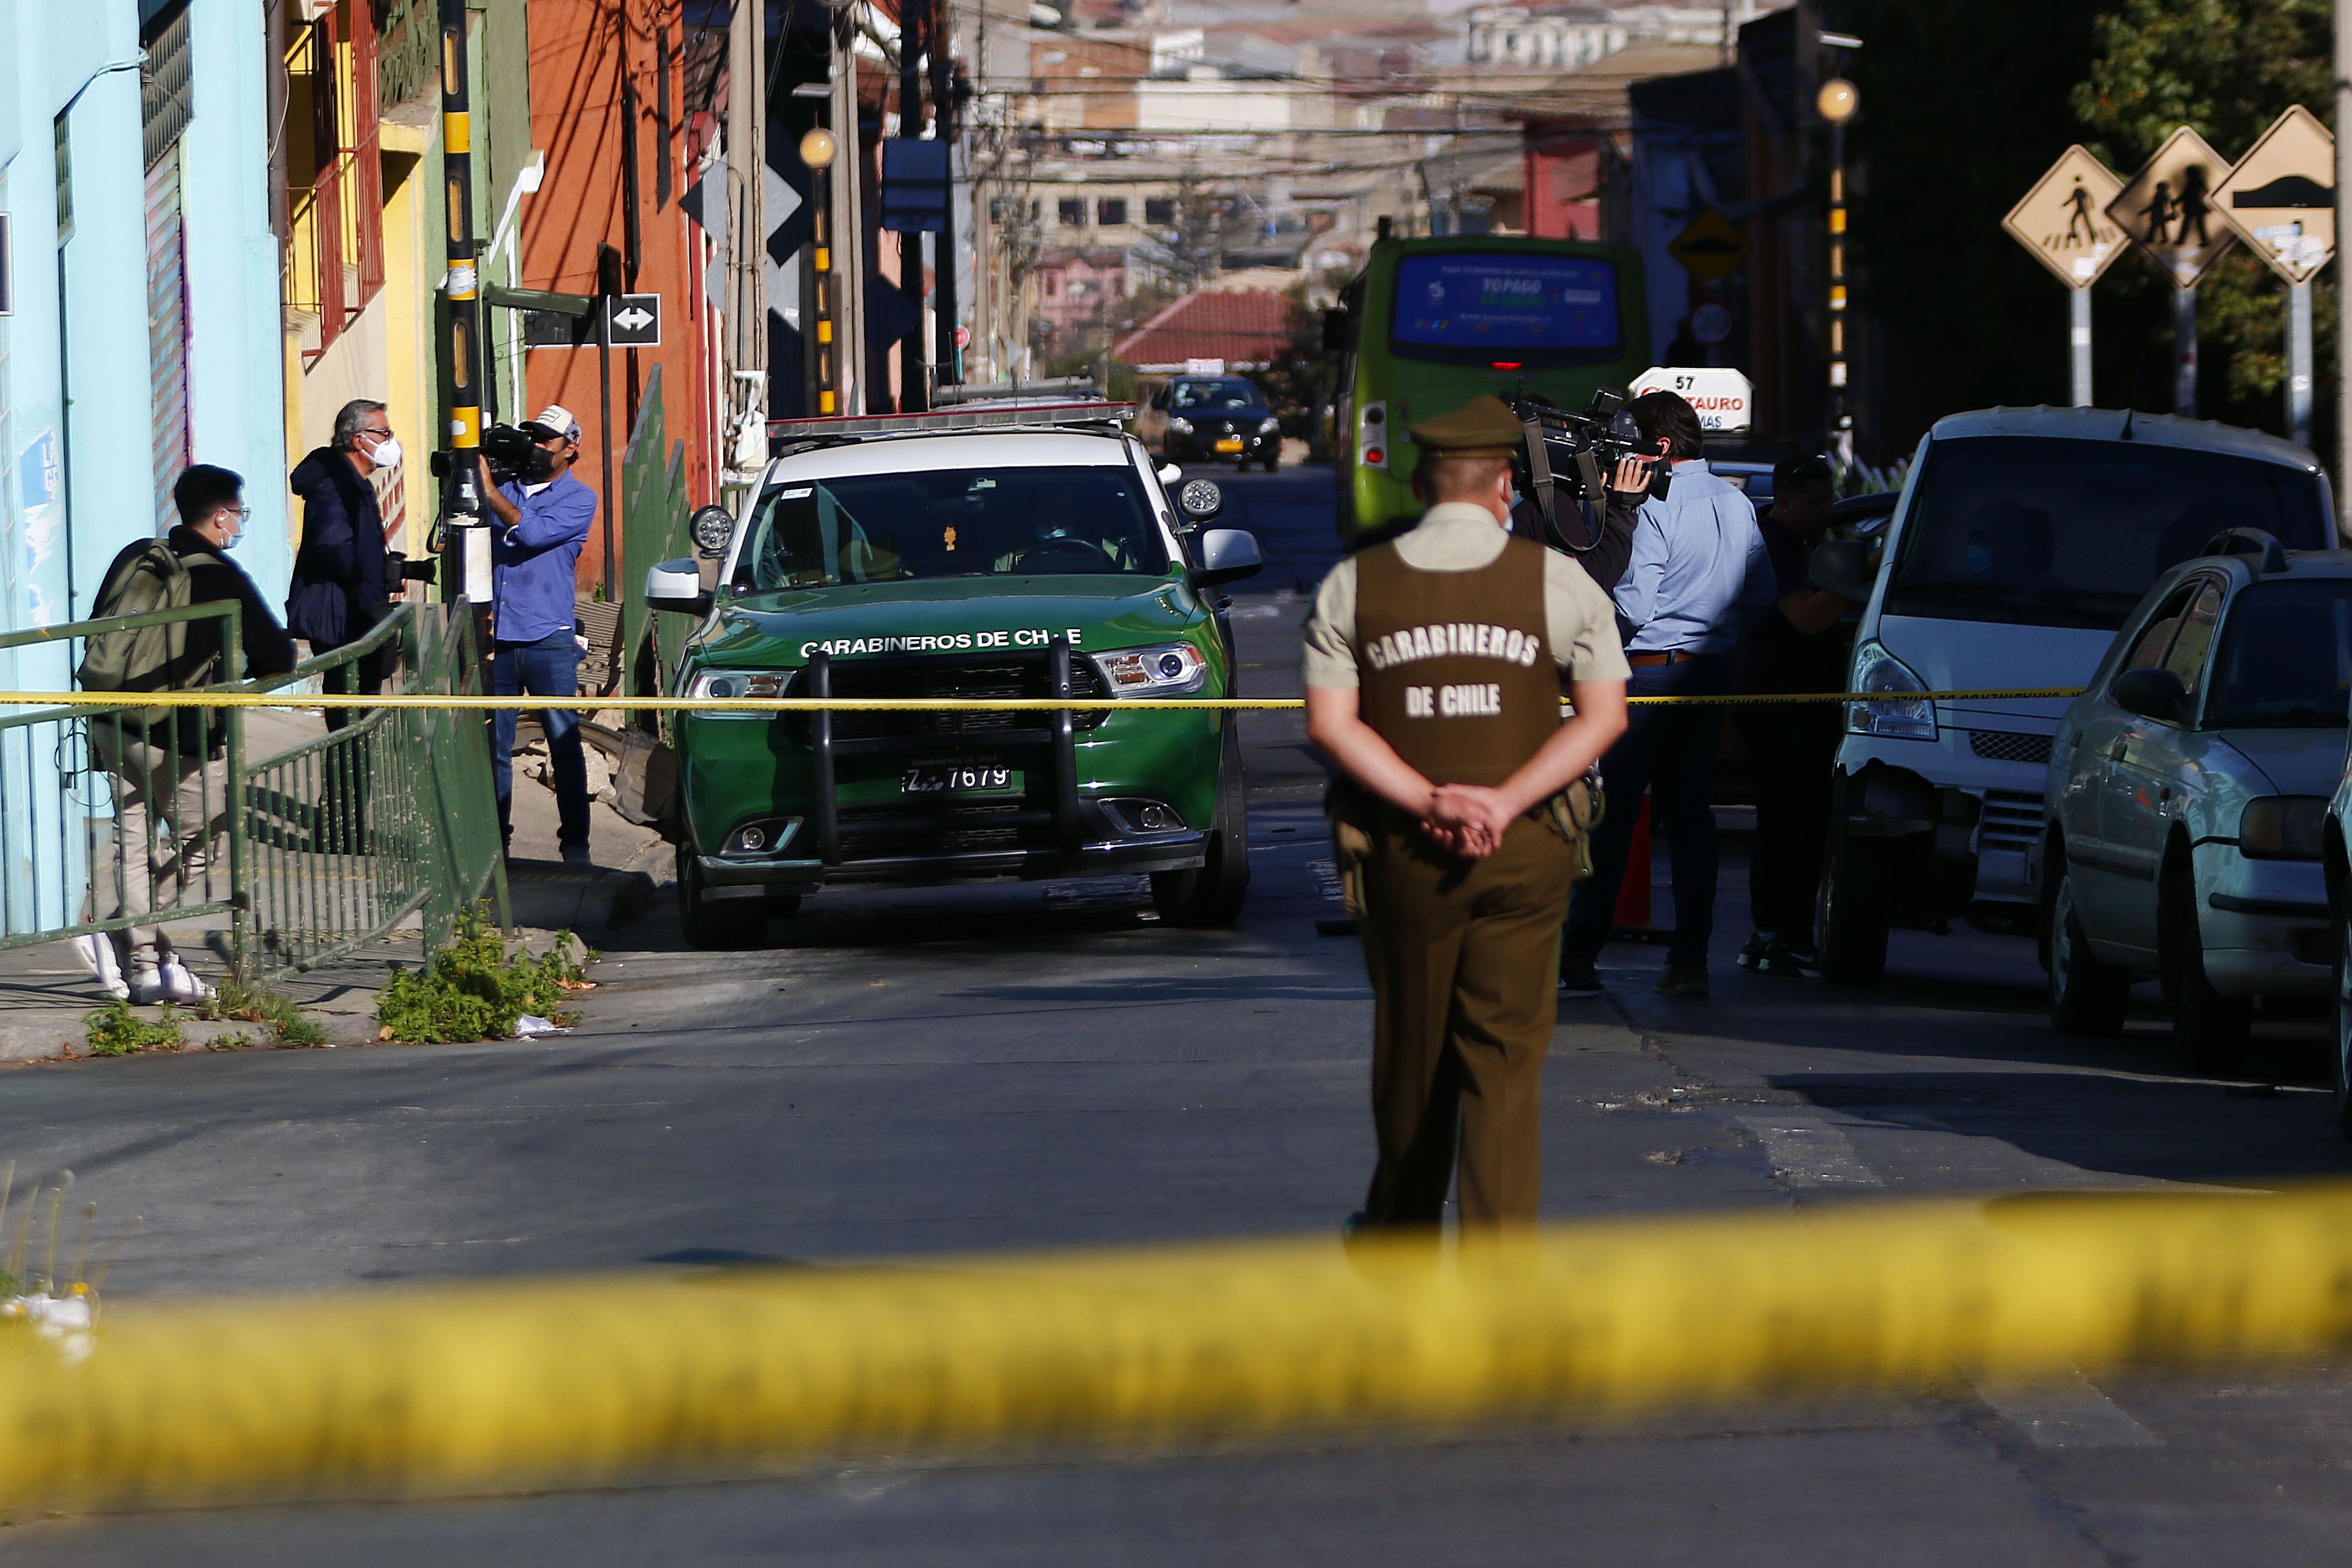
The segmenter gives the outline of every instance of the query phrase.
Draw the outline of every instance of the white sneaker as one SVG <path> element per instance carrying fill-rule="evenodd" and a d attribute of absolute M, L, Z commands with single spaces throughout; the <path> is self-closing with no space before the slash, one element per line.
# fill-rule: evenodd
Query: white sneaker
<path fill-rule="evenodd" d="M 91 934 L 72 939 L 69 944 L 78 957 L 97 979 L 104 990 L 117 1000 L 129 1001 L 132 993 L 124 977 L 111 934 Z"/>
<path fill-rule="evenodd" d="M 161 978 L 171 993 L 170 1001 L 190 1005 L 199 1005 L 211 1001 L 215 995 L 214 988 L 198 978 L 174 956 L 165 960 L 160 969 Z"/>
<path fill-rule="evenodd" d="M 142 969 L 132 979 L 130 999 L 139 1005 L 160 1004 L 194 1005 L 209 1000 L 214 995 L 213 990 L 191 973 L 175 957 L 154 969 Z"/>

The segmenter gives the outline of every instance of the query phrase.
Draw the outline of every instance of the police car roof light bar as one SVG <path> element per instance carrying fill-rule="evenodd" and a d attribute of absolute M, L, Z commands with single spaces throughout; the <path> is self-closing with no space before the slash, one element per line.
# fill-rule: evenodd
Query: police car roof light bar
<path fill-rule="evenodd" d="M 1124 403 L 1057 401 L 1010 407 L 949 408 L 922 413 L 805 418 L 767 422 L 771 444 L 819 442 L 886 437 L 933 435 L 970 430 L 1049 429 L 1116 429 L 1133 417 L 1136 405 Z"/>

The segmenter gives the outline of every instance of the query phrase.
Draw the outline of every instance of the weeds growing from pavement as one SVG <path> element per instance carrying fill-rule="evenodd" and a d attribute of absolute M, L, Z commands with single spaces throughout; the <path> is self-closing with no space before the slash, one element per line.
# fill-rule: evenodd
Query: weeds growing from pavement
<path fill-rule="evenodd" d="M 327 1043 L 326 1028 L 306 1016 L 287 998 L 259 984 L 245 984 L 232 978 L 220 984 L 212 999 L 199 1009 L 197 1016 L 207 1020 L 237 1020 L 263 1025 L 267 1029 L 266 1043 L 282 1047 L 312 1047 Z M 214 1049 L 226 1048 L 231 1041 L 242 1046 L 254 1043 L 251 1037 L 240 1034 L 212 1042 Z"/>
<path fill-rule="evenodd" d="M 86 1016 L 88 1044 L 91 1056 L 110 1057 L 127 1056 L 158 1048 L 177 1049 L 185 1043 L 179 1017 L 168 1005 L 163 1008 L 159 1018 L 151 1021 L 139 1016 L 126 1002 L 117 1000 Z"/>
<path fill-rule="evenodd" d="M 423 970 L 397 972 L 379 996 L 377 1014 L 381 1038 L 416 1043 L 448 1043 L 509 1038 L 524 1014 L 541 1016 L 561 1026 L 572 1021 L 561 1006 L 568 992 L 583 986 L 585 949 L 567 931 L 558 932 L 552 951 L 537 958 L 509 946 L 481 903 L 460 911 L 450 943 L 433 953 Z"/>

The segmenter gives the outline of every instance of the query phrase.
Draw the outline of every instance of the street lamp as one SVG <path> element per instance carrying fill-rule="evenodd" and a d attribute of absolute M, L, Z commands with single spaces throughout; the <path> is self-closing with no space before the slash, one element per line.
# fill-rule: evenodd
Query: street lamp
<path fill-rule="evenodd" d="M 810 316 L 814 328 L 810 363 L 815 412 L 822 416 L 839 413 L 832 248 L 829 240 L 830 190 L 828 170 L 839 149 L 834 134 L 822 126 L 805 132 L 798 145 L 798 153 L 814 176 L 811 194 L 813 279 Z"/>
<path fill-rule="evenodd" d="M 1853 420 L 1845 404 L 1848 377 L 1844 325 L 1847 299 L 1844 243 L 1847 227 L 1843 175 L 1843 138 L 1845 126 L 1859 109 L 1859 95 L 1853 84 L 1841 77 L 1822 83 L 1816 99 L 1816 110 L 1831 128 L 1830 182 L 1828 210 L 1828 294 L 1830 418 L 1841 467 L 1853 463 Z"/>

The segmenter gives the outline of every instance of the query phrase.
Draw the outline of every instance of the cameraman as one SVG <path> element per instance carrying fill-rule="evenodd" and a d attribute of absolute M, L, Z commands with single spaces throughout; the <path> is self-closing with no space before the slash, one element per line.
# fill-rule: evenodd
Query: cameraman
<path fill-rule="evenodd" d="M 1575 507 L 1583 536 L 1595 542 L 1588 548 L 1566 552 L 1604 592 L 1613 592 L 1630 559 L 1642 501 L 1646 499 L 1654 476 L 1652 459 L 1630 456 L 1616 462 L 1597 524 L 1592 501 L 1560 498 L 1554 504 Z M 1537 499 L 1522 494 L 1512 506 L 1510 532 L 1555 550 L 1565 542 L 1547 528 Z"/>
<path fill-rule="evenodd" d="M 580 424 L 567 409 L 551 404 L 520 428 L 534 443 L 529 468 L 500 485 L 485 456 L 480 456 L 483 489 L 493 521 L 493 691 L 499 696 L 577 697 L 580 648 L 575 637 L 577 561 L 595 520 L 599 499 L 570 471 L 579 454 Z M 589 866 L 589 812 L 579 713 L 567 708 L 541 711 L 558 803 L 562 855 L 566 863 Z M 499 710 L 493 717 L 492 768 L 503 847 L 511 837 L 511 760 L 518 723 L 516 710 Z"/>

